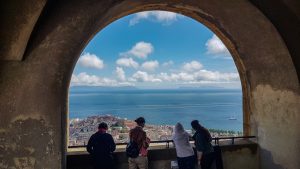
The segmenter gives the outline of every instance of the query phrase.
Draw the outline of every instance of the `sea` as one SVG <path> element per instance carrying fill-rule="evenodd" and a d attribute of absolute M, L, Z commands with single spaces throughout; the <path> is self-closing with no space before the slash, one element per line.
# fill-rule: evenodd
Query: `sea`
<path fill-rule="evenodd" d="M 242 101 L 242 93 L 241 89 L 118 89 L 118 90 L 107 88 L 99 88 L 93 87 L 89 88 L 71 87 L 69 94 L 69 118 L 72 119 L 78 118 L 82 119 L 89 116 L 102 115 L 111 115 L 122 118 L 133 120 L 141 116 L 145 118 L 147 124 L 162 125 L 175 125 L 178 121 L 184 126 L 186 130 L 191 130 L 190 122 L 196 119 L 206 128 L 227 130 L 242 131 L 243 126 Z"/>

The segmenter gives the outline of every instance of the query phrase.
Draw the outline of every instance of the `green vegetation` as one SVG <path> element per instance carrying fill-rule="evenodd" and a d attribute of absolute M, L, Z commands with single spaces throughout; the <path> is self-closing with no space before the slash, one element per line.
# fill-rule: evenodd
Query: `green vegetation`
<path fill-rule="evenodd" d="M 224 134 L 229 135 L 240 135 L 238 136 L 243 135 L 243 132 L 239 131 L 228 130 L 216 129 L 208 129 L 210 133 Z"/>

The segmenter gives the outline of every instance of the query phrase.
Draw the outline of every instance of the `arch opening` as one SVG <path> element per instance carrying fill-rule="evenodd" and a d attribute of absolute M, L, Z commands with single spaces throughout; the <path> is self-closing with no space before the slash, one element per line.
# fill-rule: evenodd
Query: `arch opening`
<path fill-rule="evenodd" d="M 39 19 L 27 45 L 25 55 L 22 61 L 1 61 L 1 80 L 0 85 L 3 92 L 0 96 L 1 112 L 0 134 L 5 137 L 0 143 L 7 151 L 8 156 L 1 159 L 1 163 L 11 168 L 18 168 L 22 161 L 36 168 L 64 168 L 66 160 L 67 136 L 68 89 L 74 67 L 83 49 L 91 38 L 101 29 L 116 19 L 132 13 L 147 10 L 164 10 L 182 13 L 204 23 L 210 28 L 222 39 L 233 55 L 240 72 L 242 80 L 245 100 L 244 109 L 250 115 L 244 117 L 248 123 L 244 124 L 250 134 L 258 137 L 260 168 L 297 168 L 299 164 L 299 152 L 295 147 L 299 146 L 299 85 L 296 68 L 291 58 L 296 58 L 296 54 L 289 50 L 274 26 L 275 24 L 284 37 L 284 30 L 277 26 L 283 24 L 283 29 L 296 28 L 294 23 L 276 22 L 272 10 L 263 14 L 263 9 L 271 9 L 268 7 L 281 7 L 265 4 L 257 8 L 248 1 L 175 1 L 171 0 L 161 1 L 154 0 L 140 1 L 70 1 L 47 3 L 44 14 Z M 26 39 L 22 38 L 24 34 L 20 33 L 17 40 L 24 41 L 21 45 L 26 45 Z M 21 130 L 15 130 L 14 126 L 22 123 Z M 25 158 L 16 156 L 18 154 L 24 154 Z M 33 125 L 36 132 L 31 131 Z M 291 40 L 285 39 L 287 43 Z M 284 150 L 281 145 L 285 145 Z M 12 133 L 21 133 L 21 135 Z"/>
<path fill-rule="evenodd" d="M 235 59 L 234 60 L 239 72 L 238 80 L 239 79 L 240 81 L 237 83 L 241 83 L 243 91 L 243 93 L 246 87 L 244 85 L 246 84 L 242 81 L 246 79 L 241 72 L 245 72 L 242 68 L 240 60 L 236 58 L 238 56 L 236 51 L 231 47 L 232 48 L 229 48 L 231 55 L 229 53 L 227 49 L 222 42 L 214 33 L 210 33 L 210 38 L 211 39 L 207 39 L 206 46 L 209 42 L 208 41 L 210 40 L 212 44 L 213 43 L 218 43 L 217 45 L 221 44 L 222 46 L 221 48 L 225 47 L 226 50 L 223 50 L 228 53 L 226 54 L 230 57 L 232 57 Z M 98 69 L 101 71 L 100 69 L 103 69 L 105 62 L 103 64 L 103 59 L 99 59 L 94 53 L 87 53 L 90 51 L 84 50 L 81 55 L 81 58 L 79 59 L 77 64 L 84 66 L 84 64 L 86 64 L 85 66 L 90 67 L 88 66 Z M 133 68 L 137 71 L 138 69 L 140 74 L 134 74 L 137 75 L 141 75 L 138 77 L 140 78 L 144 78 L 142 80 L 147 81 L 145 78 L 146 77 L 139 77 L 146 74 L 142 74 L 145 73 L 146 73 L 147 77 L 151 77 L 147 75 L 149 74 L 147 73 L 154 73 L 150 71 L 152 70 L 146 70 L 144 66 L 144 68 L 142 68 L 142 63 L 140 62 L 138 63 L 133 60 L 132 59 L 130 63 L 128 58 L 133 59 L 131 58 L 138 57 L 140 56 L 124 56 L 124 53 L 127 53 L 125 52 L 124 52 L 120 54 L 122 55 L 123 54 L 123 57 L 121 56 L 118 57 L 122 59 L 126 58 L 128 62 L 128 63 L 121 62 L 119 63 L 116 61 L 116 65 L 124 71 L 123 68 L 125 67 L 129 67 Z M 72 75 L 72 80 L 80 86 L 80 83 L 84 83 L 85 82 L 80 79 L 86 79 L 88 83 L 85 84 L 91 86 L 96 85 L 97 87 L 97 84 L 91 84 L 89 80 L 86 78 L 94 78 L 95 81 L 95 75 L 94 77 L 88 74 L 80 74 L 79 71 L 76 70 L 77 66 L 75 69 L 75 72 L 77 72 L 77 75 L 75 74 Z M 245 112 L 249 112 L 247 111 L 245 111 L 247 101 L 245 95 L 241 96 L 243 101 L 242 102 L 243 109 L 242 112 L 243 118 L 241 119 L 243 124 L 242 129 L 245 135 L 248 135 L 248 128 L 245 128 L 245 126 L 248 126 L 248 122 L 244 120 L 250 119 L 247 117 L 246 119 Z M 141 57 L 146 57 L 149 55 L 151 55 L 153 49 L 149 49 L 150 48 L 155 48 L 155 46 L 153 47 L 152 44 L 147 42 L 141 41 L 142 42 L 137 42 L 131 49 L 130 51 L 128 48 L 127 52 L 135 52 L 134 51 L 134 46 L 135 47 L 139 45 L 144 45 L 144 47 L 148 45 L 148 53 L 146 48 L 146 54 L 144 53 L 138 53 L 143 56 Z M 102 80 L 105 80 L 98 77 L 96 78 L 98 78 L 96 82 L 94 83 L 99 83 L 98 85 L 102 86 L 102 87 L 106 85 L 104 81 Z M 104 31 L 105 31 L 111 27 L 110 25 L 106 25 L 104 29 L 98 30 L 100 33 L 99 32 L 99 37 L 98 39 L 101 38 L 101 32 Z M 226 119 L 227 120 L 236 120 L 236 117 L 234 117 L 233 118 L 233 113 L 229 114 L 227 114 Z M 196 64 L 200 64 L 198 66 L 200 67 L 201 65 L 201 68 L 195 70 L 197 70 L 203 71 L 207 71 L 203 69 L 201 63 L 197 62 L 193 62 Z M 116 20 L 116 19 L 111 21 L 111 24 L 114 24 L 116 22 L 124 22 L 122 21 L 118 21 L 123 19 Z M 152 80 L 156 78 L 156 80 L 161 80 L 159 76 L 154 76 L 156 77 L 151 76 Z M 100 120 L 98 119 L 108 118 L 106 117 L 98 117 L 93 119 L 98 121 L 97 122 Z M 185 65 L 192 65 L 193 58 L 186 58 L 188 59 L 192 62 L 189 63 Z M 71 115 L 72 119 L 73 117 L 72 123 L 76 124 L 75 123 L 77 122 L 74 122 L 74 118 L 76 118 L 76 115 Z M 90 59 L 94 64 L 90 64 L 86 63 L 88 61 L 85 59 Z M 151 65 L 158 65 L 157 63 L 155 64 L 153 60 L 151 60 Z M 96 46 L 96 45 L 92 40 L 89 42 L 93 44 L 91 46 Z M 106 84 L 113 85 L 114 85 L 112 81 L 111 81 Z M 175 122 L 170 122 L 167 124 L 175 125 Z M 138 18 L 134 18 L 130 21 L 138 22 L 137 21 L 133 19 L 137 19 Z M 78 119 L 82 124 L 82 120 L 79 120 L 79 117 L 81 116 L 77 116 L 77 121 Z M 122 80 L 124 81 L 116 81 L 119 82 L 128 82 L 127 85 L 129 82 L 130 81 L 126 81 Z M 144 17 L 146 11 L 144 11 L 144 14 L 140 15 L 140 16 Z M 97 39 L 97 37 L 98 35 L 95 35 L 95 33 L 92 34 L 96 36 L 92 36 Z M 107 48 L 106 44 L 102 43 L 104 49 L 106 46 Z M 222 74 L 220 76 L 226 76 L 229 74 Z M 201 25 L 201 22 L 200 24 L 198 19 L 197 22 L 196 20 L 197 24 Z M 99 110 L 102 115 L 108 113 L 104 113 Z M 138 114 L 135 116 L 143 116 L 142 114 Z M 144 58 L 138 58 L 141 59 L 143 60 L 143 62 L 147 61 L 142 59 L 146 59 Z M 104 88 L 104 90 L 111 90 L 108 88 Z M 75 112 L 74 108 L 70 108 L 73 110 L 69 110 Z M 126 118 L 123 113 L 123 117 L 121 116 L 122 118 Z M 148 79 L 149 84 L 150 82 L 151 84 L 151 80 Z M 209 73 L 213 73 L 213 71 L 209 71 L 211 72 L 206 72 Z M 111 35 L 113 33 L 109 32 L 111 33 L 106 33 Z M 129 54 L 133 55 L 136 53 L 131 53 Z M 214 50 L 213 47 L 211 47 L 211 50 Z M 171 13 L 177 15 L 179 15 L 176 13 Z M 146 15 L 150 15 L 151 18 L 151 14 L 146 14 Z M 225 42 L 230 40 L 226 39 Z M 130 45 L 134 44 L 129 42 Z M 128 19 L 128 16 L 124 16 L 125 18 L 127 17 Z M 185 66 L 183 64 L 181 68 Z M 239 77 L 241 74 L 242 74 L 242 77 Z M 190 99 L 191 102 L 194 99 Z M 148 11 L 149 12 L 155 12 L 153 11 Z M 118 99 L 117 97 L 113 99 Z M 187 16 L 182 16 L 182 15 L 180 16 L 185 17 Z M 108 43 L 112 43 L 110 42 L 105 42 Z M 135 51 L 136 52 L 141 52 L 139 51 Z M 138 78 L 134 79 L 136 81 L 137 79 Z M 108 80 L 112 80 L 110 79 L 105 79 Z M 133 119 L 133 117 L 129 118 L 132 119 Z M 134 12 L 131 16 L 134 14 L 135 14 Z M 113 28 L 111 29 L 115 29 L 117 28 Z M 167 86 L 169 85 L 171 84 L 167 84 Z M 115 93 L 113 94 L 117 94 L 119 93 Z M 114 113 L 116 112 L 110 111 Z M 97 115 L 95 114 L 91 113 L 94 115 Z M 235 114 L 234 116 L 236 116 L 236 112 Z M 150 119 L 150 123 L 151 125 L 151 121 Z M 97 44 L 100 46 L 102 45 Z M 179 69 L 179 65 L 178 68 L 176 69 Z M 85 143 L 88 141 L 83 142 Z M 195 22 L 194 19 L 193 22 Z M 223 41 L 225 40 L 223 39 L 222 39 Z M 89 47 L 89 46 L 87 47 L 88 49 Z M 209 47 L 210 46 L 206 47 L 209 48 Z M 120 52 L 120 51 L 118 52 L 119 54 Z M 206 53 L 208 53 L 207 50 Z M 139 60 L 136 58 L 135 58 L 135 59 Z M 119 58 L 118 62 L 120 60 Z M 161 61 L 158 62 L 161 63 Z M 241 65 L 239 66 L 237 66 L 237 65 Z M 133 77 L 132 75 L 131 79 Z M 123 111 L 122 108 L 121 111 Z M 94 111 L 98 111 L 96 110 L 94 110 Z M 82 142 L 80 143 L 81 145 L 82 143 Z M 116 17 L 119 18 L 121 17 Z M 205 49 L 208 50 L 210 49 Z M 114 59 L 117 60 L 116 58 Z M 99 63 L 97 64 L 94 63 Z M 179 72 L 177 75 L 178 76 Z M 204 76 L 206 75 L 201 75 Z M 171 77 L 170 75 L 169 78 Z M 76 91 L 79 92 L 81 91 Z M 119 115 L 114 115 L 117 116 Z M 193 119 L 188 119 L 191 120 Z"/>

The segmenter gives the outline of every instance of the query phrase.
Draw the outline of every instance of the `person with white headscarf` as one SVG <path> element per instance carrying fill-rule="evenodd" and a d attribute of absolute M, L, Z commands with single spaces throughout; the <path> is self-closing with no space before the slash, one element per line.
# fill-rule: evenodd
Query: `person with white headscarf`
<path fill-rule="evenodd" d="M 195 169 L 196 158 L 192 147 L 190 143 L 189 142 L 190 135 L 184 130 L 183 126 L 179 123 L 178 122 L 175 126 L 174 131 L 172 138 L 173 141 L 176 149 L 177 158 L 179 169 Z"/>

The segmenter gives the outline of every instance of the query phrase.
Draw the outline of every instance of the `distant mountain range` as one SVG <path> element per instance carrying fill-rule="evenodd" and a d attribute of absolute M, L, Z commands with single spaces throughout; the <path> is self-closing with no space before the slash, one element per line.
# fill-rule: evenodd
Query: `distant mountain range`
<path fill-rule="evenodd" d="M 169 88 L 165 89 L 161 88 L 149 88 L 151 89 L 145 88 L 140 88 L 132 86 L 115 87 L 101 86 L 73 86 L 69 88 L 71 89 L 69 90 L 74 91 L 111 91 L 122 91 L 127 90 L 125 91 L 136 90 L 242 90 L 238 88 L 231 88 L 213 87 L 187 87 Z"/>
<path fill-rule="evenodd" d="M 138 88 L 132 86 L 116 87 L 100 86 L 73 86 L 69 88 L 71 89 L 70 90 L 74 91 L 78 90 L 83 91 L 89 91 L 96 90 L 100 91 L 113 90 L 137 90 Z"/>

